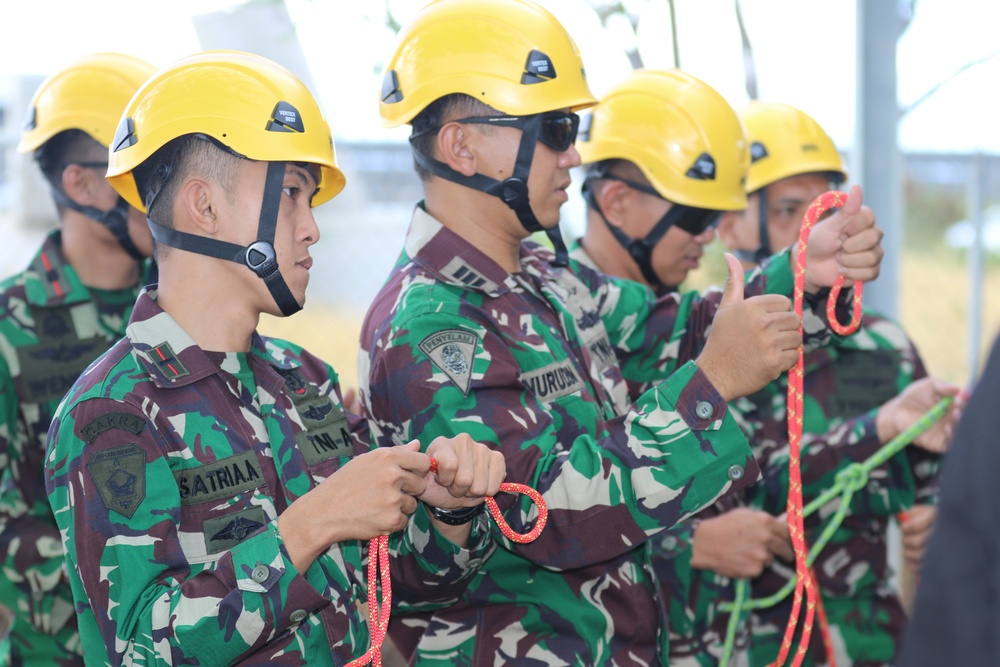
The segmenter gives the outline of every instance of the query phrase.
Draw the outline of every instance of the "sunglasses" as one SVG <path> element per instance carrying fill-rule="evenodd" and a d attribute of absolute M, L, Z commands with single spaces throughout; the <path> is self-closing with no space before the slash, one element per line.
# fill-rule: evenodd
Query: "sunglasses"
<path fill-rule="evenodd" d="M 679 215 L 673 221 L 672 225 L 679 228 L 693 236 L 697 236 L 708 230 L 717 227 L 721 219 L 721 211 L 694 207 L 685 205 Z M 629 179 L 619 177 L 612 174 L 603 173 L 594 175 L 594 177 L 618 181 L 637 191 L 652 195 L 660 199 L 667 200 L 661 194 L 652 187 Z"/>
<path fill-rule="evenodd" d="M 471 117 L 458 119 L 451 122 L 474 124 L 483 124 L 497 126 L 518 128 L 523 130 L 527 123 L 535 119 L 540 123 L 540 130 L 539 141 L 557 152 L 563 152 L 567 150 L 574 144 L 579 130 L 580 118 L 576 113 L 555 111 L 526 116 Z"/>

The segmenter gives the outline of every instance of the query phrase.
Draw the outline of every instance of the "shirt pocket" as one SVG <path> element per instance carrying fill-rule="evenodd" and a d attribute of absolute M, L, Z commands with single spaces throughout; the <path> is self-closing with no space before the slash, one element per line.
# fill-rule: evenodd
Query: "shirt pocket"
<path fill-rule="evenodd" d="M 257 458 L 253 452 L 247 452 L 204 465 L 174 471 L 181 502 L 178 538 L 181 549 L 190 563 L 215 562 L 222 554 L 262 529 L 276 517 L 274 505 Z"/>

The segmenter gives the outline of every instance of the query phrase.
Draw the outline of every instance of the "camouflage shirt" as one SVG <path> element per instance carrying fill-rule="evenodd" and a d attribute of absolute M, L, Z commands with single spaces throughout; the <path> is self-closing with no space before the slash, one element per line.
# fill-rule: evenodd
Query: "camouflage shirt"
<path fill-rule="evenodd" d="M 328 365 L 288 342 L 254 336 L 250 353 L 204 352 L 156 302 L 152 288 L 139 297 L 124 340 L 120 341 L 75 384 L 51 425 L 46 484 L 66 549 L 66 558 L 86 654 L 100 664 L 275 665 L 334 665 L 358 656 L 368 648 L 369 631 L 356 603 L 365 599 L 364 544 L 353 540 L 334 544 L 303 573 L 294 569 L 277 528 L 277 515 L 340 468 L 355 454 L 367 451 L 365 422 L 342 411 L 336 375 Z M 468 570 L 449 562 L 432 561 L 420 564 L 399 563 L 396 574 L 418 570 L 461 578 Z M 411 553 L 436 553 L 426 532 L 416 530 L 401 537 Z M 468 560 L 486 557 L 472 543 Z"/>
<path fill-rule="evenodd" d="M 757 478 L 745 439 L 718 394 L 691 359 L 703 341 L 722 294 L 672 296 L 656 301 L 649 290 L 631 281 L 616 281 L 574 262 L 568 270 L 551 268 L 551 253 L 529 243 L 521 244 L 520 270 L 512 275 L 417 207 L 400 260 L 371 307 L 362 330 L 360 372 L 363 404 L 377 444 L 396 445 L 417 437 L 426 446 L 435 437 L 467 429 L 477 440 L 494 444 L 505 454 L 509 480 L 530 484 L 543 493 L 550 508 L 549 524 L 537 542 L 516 546 L 493 531 L 502 544 L 451 607 L 429 612 L 412 625 L 422 630 L 416 664 L 623 664 L 667 662 L 667 641 L 644 540 Z M 791 274 L 786 257 L 752 279 L 746 291 L 791 291 Z M 530 504 L 501 494 L 501 506 L 515 530 L 524 530 L 535 518 Z"/>
<path fill-rule="evenodd" d="M 890 580 L 892 573 L 887 562 L 887 530 L 890 519 L 916 502 L 934 502 L 939 457 L 912 445 L 872 472 L 865 490 L 855 494 L 845 521 L 822 552 L 814 566 L 829 619 L 837 667 L 884 665 L 892 661 L 905 624 L 905 613 Z M 837 473 L 851 463 L 864 461 L 882 447 L 874 426 L 876 409 L 926 372 L 916 349 L 896 323 L 868 312 L 858 333 L 837 345 L 806 357 L 804 427 L 803 445 L 802 470 L 805 503 L 833 484 Z M 745 401 L 735 402 L 761 430 L 753 449 L 765 468 L 763 483 L 750 491 L 754 504 L 775 515 L 785 510 L 788 479 L 787 422 L 785 408 L 785 377 Z M 754 665 L 768 665 L 775 659 L 792 604 L 791 596 L 776 606 L 756 612 L 752 615 Z M 777 591 L 794 573 L 794 566 L 777 561 L 752 583 L 753 597 L 765 597 Z M 811 543 L 840 503 L 836 499 L 806 520 L 807 538 Z M 826 653 L 819 632 L 814 632 L 807 664 L 826 664 Z"/>
<path fill-rule="evenodd" d="M 13 658 L 41 664 L 82 664 L 70 589 L 62 575 L 63 553 L 59 534 L 44 488 L 45 435 L 57 405 L 83 370 L 124 333 L 125 325 L 138 293 L 138 287 L 115 291 L 88 289 L 62 255 L 60 232 L 50 234 L 27 269 L 0 284 L 0 491 L 0 552 L 4 556 L 0 581 L 0 602 L 15 610 L 18 619 L 13 631 Z"/>

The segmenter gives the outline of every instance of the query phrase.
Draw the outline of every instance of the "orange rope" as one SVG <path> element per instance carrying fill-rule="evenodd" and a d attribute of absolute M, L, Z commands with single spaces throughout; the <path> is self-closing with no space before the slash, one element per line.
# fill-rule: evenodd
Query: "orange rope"
<path fill-rule="evenodd" d="M 381 649 L 388 631 L 391 606 L 391 581 L 389 569 L 388 536 L 382 535 L 370 540 L 368 567 L 368 598 L 371 645 L 364 655 L 348 663 L 347 667 L 360 667 L 370 663 L 375 667 L 382 667 Z M 513 483 L 502 483 L 499 488 L 503 492 L 524 494 L 529 496 L 537 506 L 539 515 L 534 527 L 527 533 L 521 534 L 513 531 L 503 517 L 494 498 L 487 497 L 485 502 L 490 513 L 504 536 L 517 543 L 529 543 L 538 538 L 547 523 L 548 513 L 547 506 L 541 495 L 535 490 L 525 485 Z M 376 580 L 380 582 L 383 598 L 381 604 L 378 603 Z M 437 461 L 431 456 L 430 472 L 437 472 Z"/>
<path fill-rule="evenodd" d="M 807 652 L 819 595 L 816 583 L 807 564 L 808 547 L 805 539 L 800 456 L 803 427 L 803 401 L 804 355 L 800 347 L 798 363 L 789 371 L 787 402 L 789 451 L 789 486 L 786 510 L 789 531 L 795 555 L 797 581 L 795 586 L 792 609 L 775 666 L 783 665 L 791 651 L 804 592 L 807 600 L 806 613 L 798 648 L 791 667 L 799 667 Z M 800 232 L 799 250 L 794 273 L 794 308 L 797 315 L 802 316 L 805 276 L 806 249 L 809 234 L 821 214 L 832 208 L 843 206 L 847 198 L 844 192 L 831 191 L 817 197 L 806 212 Z M 850 335 L 860 326 L 863 284 L 856 281 L 854 288 L 852 321 L 847 325 L 840 325 L 836 317 L 836 302 L 844 282 L 842 275 L 837 278 L 828 298 L 826 312 L 831 329 L 839 335 Z M 821 614 L 821 626 L 825 626 L 825 614 Z M 829 636 L 828 628 L 823 627 L 824 636 Z"/>

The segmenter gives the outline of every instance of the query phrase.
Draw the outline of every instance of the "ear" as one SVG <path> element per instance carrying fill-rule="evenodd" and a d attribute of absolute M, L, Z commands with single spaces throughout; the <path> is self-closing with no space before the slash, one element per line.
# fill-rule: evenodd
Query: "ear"
<path fill-rule="evenodd" d="M 437 159 L 446 164 L 456 171 L 466 176 L 471 176 L 477 173 L 478 166 L 475 152 L 469 144 L 471 135 L 468 128 L 460 123 L 452 122 L 444 125 L 438 132 L 436 146 L 438 154 Z"/>
<path fill-rule="evenodd" d="M 208 234 L 213 235 L 218 231 L 219 224 L 218 213 L 214 204 L 214 189 L 204 180 L 193 178 L 184 183 L 179 192 L 179 201 L 174 205 L 180 207 L 186 219 L 190 220 L 195 227 Z"/>
<path fill-rule="evenodd" d="M 77 164 L 70 164 L 63 170 L 61 178 L 63 190 L 69 198 L 78 204 L 85 206 L 94 206 L 95 190 L 92 176 L 100 173 L 95 170 L 86 169 Z"/>
<path fill-rule="evenodd" d="M 596 200 L 609 224 L 622 229 L 627 223 L 631 189 L 623 182 L 612 180 L 606 180 L 600 185 L 596 195 Z"/>

